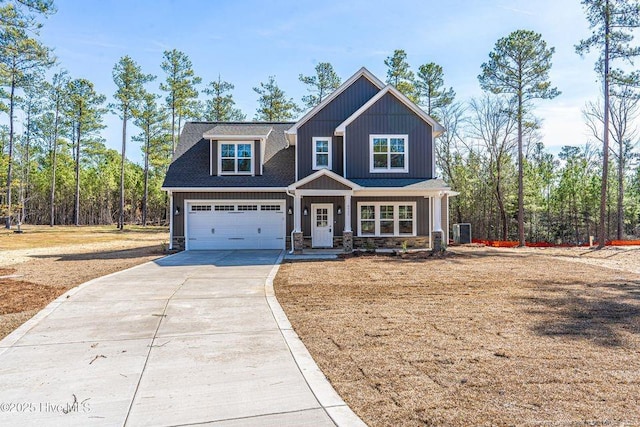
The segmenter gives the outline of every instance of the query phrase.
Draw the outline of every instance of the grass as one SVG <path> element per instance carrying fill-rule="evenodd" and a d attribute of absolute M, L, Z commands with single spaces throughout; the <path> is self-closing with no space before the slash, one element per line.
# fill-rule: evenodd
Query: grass
<path fill-rule="evenodd" d="M 370 426 L 479 425 L 640 425 L 640 275 L 553 258 L 535 250 L 498 252 L 478 249 L 442 259 L 401 259 L 382 256 L 361 257 L 335 261 L 284 264 L 275 280 L 276 293 L 293 326 L 325 374 L 345 400 Z"/>
<path fill-rule="evenodd" d="M 112 225 L 106 226 L 58 226 L 52 227 L 41 225 L 37 226 L 29 225 L 22 225 L 22 233 L 14 233 L 15 227 L 11 230 L 0 228 L 0 246 L 5 250 L 39 248 L 78 244 L 85 244 L 116 241 L 151 240 L 156 240 L 159 235 L 166 234 L 168 240 L 168 227 L 151 226 L 143 227 L 134 225 L 126 226 L 123 232 Z"/>

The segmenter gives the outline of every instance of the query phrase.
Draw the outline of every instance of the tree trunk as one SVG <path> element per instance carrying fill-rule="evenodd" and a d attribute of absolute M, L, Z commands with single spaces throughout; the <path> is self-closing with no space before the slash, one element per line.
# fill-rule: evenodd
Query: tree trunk
<path fill-rule="evenodd" d="M 80 198 L 80 153 L 81 131 L 81 125 L 82 109 L 80 109 L 78 118 L 77 131 L 76 156 L 75 174 L 76 186 L 75 190 L 74 211 L 74 225 L 79 227 L 79 220 Z"/>
<path fill-rule="evenodd" d="M 124 108 L 123 115 L 122 142 L 121 163 L 120 186 L 120 199 L 119 214 L 118 227 L 120 230 L 124 230 L 124 215 L 125 193 L 125 187 L 124 183 L 125 173 L 126 149 L 126 134 L 127 116 L 127 112 Z"/>
<path fill-rule="evenodd" d="M 9 103 L 9 136 L 8 159 L 7 182 L 7 212 L 6 223 L 5 225 L 7 229 L 11 229 L 11 203 L 12 166 L 13 160 L 12 156 L 13 152 L 14 126 L 14 116 L 13 118 L 14 108 L 15 86 L 16 85 L 15 78 L 15 72 L 11 78 L 11 85 Z"/>
<path fill-rule="evenodd" d="M 522 128 L 523 114 L 522 95 L 521 91 L 518 95 L 518 109 L 517 113 L 518 125 L 518 236 L 519 242 L 518 247 L 524 247 L 526 243 L 525 241 L 524 218 L 524 204 L 523 171 L 523 132 Z"/>
<path fill-rule="evenodd" d="M 55 115 L 54 122 L 54 130 L 52 150 L 52 175 L 51 179 L 50 202 L 50 226 L 53 227 L 55 223 L 55 201 L 56 179 L 57 155 L 57 143 L 59 120 L 59 113 L 60 105 L 59 94 L 57 94 Z"/>
<path fill-rule="evenodd" d="M 618 187 L 617 210 L 617 240 L 622 240 L 624 237 L 624 168 L 624 144 L 621 138 L 619 142 L 619 150 L 618 173 Z"/>
<path fill-rule="evenodd" d="M 145 228 L 147 224 L 148 195 L 148 185 L 149 163 L 150 139 L 150 130 L 149 126 L 147 126 L 145 150 L 144 180 L 144 190 L 142 210 L 142 224 Z"/>
<path fill-rule="evenodd" d="M 607 189 L 609 154 L 609 63 L 609 55 L 610 17 L 609 0 L 605 0 L 605 40 L 604 63 L 604 115 L 603 122 L 604 126 L 603 145 L 603 163 L 601 191 L 600 210 L 600 217 L 598 243 L 598 249 L 604 248 L 606 243 L 606 215 Z"/>

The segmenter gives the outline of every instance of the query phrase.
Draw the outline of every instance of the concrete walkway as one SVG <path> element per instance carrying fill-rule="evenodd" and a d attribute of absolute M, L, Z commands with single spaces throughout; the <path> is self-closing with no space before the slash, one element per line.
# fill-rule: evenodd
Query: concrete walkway
<path fill-rule="evenodd" d="M 190 425 L 234 426 L 356 426 L 364 424 L 344 403 L 323 376 L 292 329 L 274 296 L 271 284 L 281 253 L 277 251 L 208 251 L 182 253 L 91 281 L 66 293 L 13 333 L 0 342 L 0 425 L 23 426 L 167 426 Z"/>

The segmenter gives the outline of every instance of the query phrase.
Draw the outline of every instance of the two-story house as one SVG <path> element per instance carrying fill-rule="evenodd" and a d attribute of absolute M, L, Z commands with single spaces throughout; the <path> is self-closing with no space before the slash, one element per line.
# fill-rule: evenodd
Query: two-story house
<path fill-rule="evenodd" d="M 444 131 L 443 127 L 391 85 L 386 85 L 363 67 L 296 123 L 251 122 L 247 123 L 186 122 L 162 188 L 169 192 L 171 245 L 175 249 L 290 249 L 299 252 L 306 248 L 324 248 L 343 247 L 346 252 L 356 248 L 385 247 L 431 247 L 435 239 L 448 241 L 448 198 L 455 194 L 435 173 L 434 138 Z"/>

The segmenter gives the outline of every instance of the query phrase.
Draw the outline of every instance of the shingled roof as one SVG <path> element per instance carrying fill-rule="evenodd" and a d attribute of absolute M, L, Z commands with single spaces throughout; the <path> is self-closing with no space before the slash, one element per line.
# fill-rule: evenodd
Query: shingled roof
<path fill-rule="evenodd" d="M 187 122 L 183 129 L 171 164 L 168 170 L 163 184 L 163 188 L 190 188 L 237 187 L 285 187 L 295 181 L 295 147 L 288 146 L 284 132 L 295 123 L 289 122 L 260 123 L 234 122 Z M 265 145 L 263 172 L 262 176 L 210 176 L 210 164 L 209 141 L 202 136 L 206 133 L 221 135 L 268 135 Z"/>

